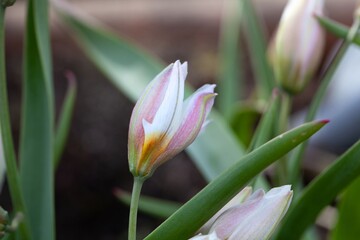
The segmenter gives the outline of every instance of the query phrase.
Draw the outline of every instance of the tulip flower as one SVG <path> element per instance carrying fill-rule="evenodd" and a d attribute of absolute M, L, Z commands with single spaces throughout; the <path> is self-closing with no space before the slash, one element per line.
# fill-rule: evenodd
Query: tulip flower
<path fill-rule="evenodd" d="M 157 167 L 177 154 L 192 143 L 206 123 L 206 119 L 213 105 L 216 94 L 214 92 L 215 85 L 206 84 L 200 88 L 184 101 L 184 88 L 187 71 L 187 62 L 181 64 L 179 60 L 172 64 L 166 68 L 151 81 L 142 94 L 136 104 L 133 110 L 130 122 L 128 142 L 128 149 L 129 167 L 134 177 L 134 182 L 130 207 L 129 224 L 129 240 L 136 240 L 136 227 L 138 203 L 142 185 L 145 179 L 151 176 L 154 171 Z"/>
<path fill-rule="evenodd" d="M 171 64 L 152 80 L 145 90 L 136 104 L 133 111 L 130 122 L 128 147 L 129 162 L 130 170 L 134 176 L 145 178 L 149 177 L 157 167 L 180 152 L 193 142 L 204 124 L 214 102 L 215 93 L 214 92 L 215 85 L 206 84 L 184 101 L 184 86 L 187 73 L 187 62 L 181 64 L 178 60 L 173 64 Z"/>
<path fill-rule="evenodd" d="M 270 61 L 274 70 L 275 76 L 281 87 L 291 93 L 297 93 L 303 90 L 307 83 L 311 79 L 318 68 L 323 54 L 325 42 L 325 33 L 315 18 L 314 15 L 323 15 L 323 10 L 324 0 L 289 0 L 282 14 L 276 34 L 270 47 Z"/>
<path fill-rule="evenodd" d="M 212 240 L 230 240 L 247 239 L 258 240 L 269 239 L 275 228 L 285 214 L 291 202 L 293 192 L 291 190 L 289 185 L 285 185 L 285 186 L 274 188 L 266 193 L 261 189 L 256 191 L 250 196 L 245 192 L 240 192 L 240 195 L 245 196 L 245 200 L 242 202 L 234 205 L 233 203 L 222 209 L 217 214 L 218 216 L 211 226 L 210 230 L 207 232 L 202 232 L 203 227 L 200 231 L 200 235 L 194 236 L 191 240 L 211 239 Z"/>

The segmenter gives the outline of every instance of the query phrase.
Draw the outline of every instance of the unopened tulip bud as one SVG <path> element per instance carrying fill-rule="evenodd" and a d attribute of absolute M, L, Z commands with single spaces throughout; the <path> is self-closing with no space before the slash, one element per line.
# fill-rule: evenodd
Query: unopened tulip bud
<path fill-rule="evenodd" d="M 273 67 L 276 78 L 282 88 L 293 94 L 302 91 L 317 70 L 323 55 L 325 40 L 325 33 L 315 18 L 314 15 L 323 15 L 323 10 L 324 0 L 289 0 L 281 17 L 277 31 L 269 50 L 270 60 Z"/>
<path fill-rule="evenodd" d="M 358 0 L 356 4 L 356 9 L 354 15 L 355 20 L 356 18 L 359 19 L 360 17 L 360 0 Z"/>
<path fill-rule="evenodd" d="M 187 73 L 187 62 L 181 64 L 178 60 L 175 63 L 170 65 L 152 80 L 145 90 L 136 104 L 133 111 L 130 122 L 128 147 L 129 153 L 129 164 L 130 170 L 135 177 L 149 177 L 158 166 L 173 157 L 193 142 L 199 133 L 205 122 L 207 116 L 213 106 L 215 94 L 214 91 L 215 85 L 205 85 L 199 89 L 184 101 L 184 86 Z"/>

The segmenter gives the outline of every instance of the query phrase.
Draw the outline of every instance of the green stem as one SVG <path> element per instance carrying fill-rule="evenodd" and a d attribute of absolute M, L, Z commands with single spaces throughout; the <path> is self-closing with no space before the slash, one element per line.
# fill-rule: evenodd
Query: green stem
<path fill-rule="evenodd" d="M 10 118 L 8 104 L 7 86 L 6 79 L 5 56 L 5 38 L 4 27 L 5 7 L 0 6 L 0 69 L 0 127 L 3 141 L 3 145 L 5 160 L 7 171 L 7 177 L 11 198 L 16 212 L 21 212 L 25 214 L 25 209 L 20 185 L 18 169 L 17 169 L 15 149 L 14 150 L 11 128 Z M 22 235 L 22 239 L 29 239 L 29 234 L 27 226 L 24 224 L 20 224 L 19 228 Z"/>
<path fill-rule="evenodd" d="M 289 116 L 290 114 L 292 102 L 292 96 L 288 93 L 284 91 L 282 91 L 282 95 L 280 113 L 279 119 L 278 134 L 281 134 L 287 131 L 288 129 Z M 283 156 L 277 163 L 277 179 L 279 184 L 283 184 L 286 183 L 288 175 L 287 170 L 287 156 Z"/>
<path fill-rule="evenodd" d="M 317 111 L 325 95 L 328 86 L 332 79 L 335 72 L 337 68 L 348 48 L 351 44 L 360 28 L 360 22 L 359 18 L 356 18 L 355 21 L 351 27 L 347 37 L 342 44 L 333 60 L 332 61 L 329 66 L 315 95 L 307 113 L 305 120 L 307 122 L 314 120 Z M 290 182 L 295 186 L 299 185 L 300 170 L 301 160 L 304 154 L 308 142 L 303 142 L 300 146 L 296 148 L 289 161 L 290 165 L 289 164 L 290 178 L 291 176 Z"/>
<path fill-rule="evenodd" d="M 136 240 L 136 232 L 137 218 L 138 206 L 140 195 L 141 189 L 144 181 L 143 178 L 135 177 L 134 176 L 134 180 L 132 194 L 130 209 L 129 220 L 128 239 L 129 240 Z"/>

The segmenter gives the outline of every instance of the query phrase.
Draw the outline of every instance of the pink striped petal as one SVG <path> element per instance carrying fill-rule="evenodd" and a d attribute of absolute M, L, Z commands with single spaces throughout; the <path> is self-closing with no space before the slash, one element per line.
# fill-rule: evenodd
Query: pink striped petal
<path fill-rule="evenodd" d="M 229 240 L 236 240 L 240 238 L 247 239 L 269 239 L 275 228 L 278 224 L 287 211 L 291 201 L 292 197 L 292 192 L 289 185 L 271 189 L 264 197 L 261 202 L 261 206 L 259 207 L 243 221 L 239 225 L 229 238 Z"/>
<path fill-rule="evenodd" d="M 258 190 L 251 196 L 252 198 L 242 204 L 232 207 L 227 210 L 220 216 L 218 218 L 215 222 L 210 231 L 211 232 L 215 231 L 220 239 L 228 239 L 237 228 L 255 211 L 260 207 L 265 194 L 263 190 Z"/>
<path fill-rule="evenodd" d="M 213 224 L 219 216 L 229 209 L 242 203 L 248 199 L 251 196 L 255 196 L 250 194 L 252 193 L 252 187 L 246 187 L 243 189 L 234 197 L 207 222 L 202 226 L 198 232 L 204 234 L 210 232 L 210 230 Z"/>
<path fill-rule="evenodd" d="M 207 84 L 200 88 L 184 102 L 184 106 L 182 116 L 182 122 L 173 137 L 168 147 L 169 151 L 174 151 L 176 152 L 180 149 L 180 151 L 185 148 L 192 143 L 200 131 L 213 105 L 216 94 L 214 92 L 215 85 Z"/>
<path fill-rule="evenodd" d="M 237 206 L 231 208 L 226 211 L 216 220 L 211 229 L 210 232 L 216 232 L 220 239 L 236 240 L 239 239 L 268 239 L 281 219 L 282 219 L 288 208 L 292 197 L 292 192 L 289 185 L 271 189 L 266 195 L 262 189 L 257 191 L 243 203 Z"/>
<path fill-rule="evenodd" d="M 168 133 L 171 138 L 167 145 L 164 149 L 165 150 L 151 165 L 155 165 L 155 168 L 174 156 L 183 150 L 193 142 L 199 133 L 213 105 L 216 94 L 214 92 L 215 85 L 206 84 L 200 88 L 194 93 L 184 102 L 182 114 L 180 119 L 182 120 L 181 125 L 177 128 L 175 133 Z"/>
<path fill-rule="evenodd" d="M 168 86 L 163 100 L 156 113 L 153 120 L 149 126 L 145 130 L 145 135 L 159 134 L 163 134 L 170 135 L 169 132 L 174 131 L 171 129 L 177 129 L 179 125 L 183 102 L 184 96 L 184 85 L 186 74 L 184 76 L 184 71 L 181 70 L 181 66 L 179 61 L 176 61 L 174 65 L 173 71 L 171 73 Z M 186 68 L 187 64 L 186 62 L 182 65 Z M 149 122 L 151 121 L 144 118 Z"/>

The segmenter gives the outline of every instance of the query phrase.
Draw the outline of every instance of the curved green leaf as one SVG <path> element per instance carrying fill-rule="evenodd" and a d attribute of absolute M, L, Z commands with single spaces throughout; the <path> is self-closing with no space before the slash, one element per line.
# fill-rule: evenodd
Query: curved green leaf
<path fill-rule="evenodd" d="M 360 221 L 360 207 L 359 203 L 360 195 L 360 178 L 357 178 L 346 190 L 340 201 L 339 214 L 337 224 L 331 236 L 331 240 L 358 240 L 360 233 L 360 227 L 359 229 Z"/>
<path fill-rule="evenodd" d="M 283 223 L 276 239 L 280 240 L 284 239 L 300 239 L 303 233 L 309 226 L 315 222 L 316 218 L 322 209 L 327 205 L 343 190 L 354 180 L 360 175 L 360 140 L 356 144 L 345 153 L 329 167 L 324 172 L 311 182 L 309 186 L 305 188 L 302 194 L 292 206 L 283 220 Z"/>
<path fill-rule="evenodd" d="M 308 123 L 285 133 L 277 137 L 265 144 L 243 157 L 217 178 L 210 183 L 202 190 L 149 235 L 145 240 L 176 239 L 187 239 L 192 236 L 195 232 L 237 193 L 255 176 L 261 172 L 262 170 L 319 130 L 327 121 L 316 122 Z M 222 159 L 226 158 L 225 154 Z"/>
<path fill-rule="evenodd" d="M 326 17 L 320 16 L 316 16 L 316 17 L 321 25 L 323 27 L 328 31 L 336 36 L 340 38 L 346 39 L 350 30 L 348 27 Z M 360 34 L 358 34 L 354 37 L 353 42 L 354 43 L 360 46 Z"/>
<path fill-rule="evenodd" d="M 77 89 L 75 78 L 72 73 L 68 73 L 69 85 L 64 99 L 62 108 L 60 113 L 59 120 L 56 131 L 54 147 L 54 168 L 56 169 L 58 165 L 65 146 L 70 127 L 72 115 L 76 97 L 76 93 Z"/>

